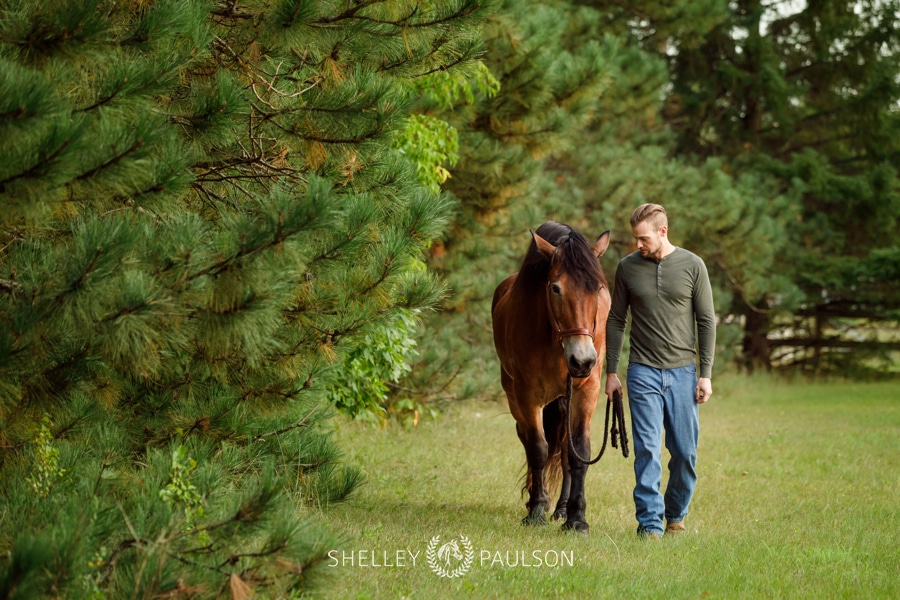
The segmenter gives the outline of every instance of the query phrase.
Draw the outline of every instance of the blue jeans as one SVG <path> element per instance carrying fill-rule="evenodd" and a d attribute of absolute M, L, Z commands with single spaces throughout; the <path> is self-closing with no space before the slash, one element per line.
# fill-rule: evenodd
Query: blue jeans
<path fill-rule="evenodd" d="M 696 368 L 694 364 L 674 369 L 659 369 L 633 363 L 628 365 L 627 380 L 635 457 L 634 467 L 636 480 L 634 495 L 639 533 L 664 533 L 663 519 L 673 522 L 680 522 L 685 518 L 695 488 L 697 477 L 695 470 L 699 432 L 699 412 L 695 397 L 697 379 Z M 663 433 L 665 431 L 665 444 L 670 456 L 668 465 L 669 477 L 664 496 L 660 491 L 662 475 L 661 452 Z"/>

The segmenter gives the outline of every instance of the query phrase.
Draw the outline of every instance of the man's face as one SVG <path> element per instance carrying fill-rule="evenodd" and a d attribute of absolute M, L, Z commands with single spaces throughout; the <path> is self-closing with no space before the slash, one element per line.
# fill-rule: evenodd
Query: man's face
<path fill-rule="evenodd" d="M 665 227 L 657 228 L 648 220 L 640 223 L 633 228 L 633 235 L 636 242 L 637 249 L 641 252 L 642 257 L 653 259 L 660 259 L 662 251 L 662 237 Z"/>

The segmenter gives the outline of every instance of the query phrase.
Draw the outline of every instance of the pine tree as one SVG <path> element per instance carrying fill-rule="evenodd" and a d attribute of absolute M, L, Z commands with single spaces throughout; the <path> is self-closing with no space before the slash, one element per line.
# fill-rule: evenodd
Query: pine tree
<path fill-rule="evenodd" d="M 612 33 L 621 39 L 628 60 L 619 63 L 598 113 L 602 115 L 583 134 L 582 150 L 560 162 L 571 194 L 584 194 L 594 209 L 617 213 L 613 222 L 626 222 L 629 208 L 645 200 L 664 203 L 672 215 L 675 240 L 701 253 L 709 261 L 720 316 L 720 357 L 742 354 L 745 365 L 799 365 L 815 369 L 872 363 L 872 353 L 883 354 L 897 344 L 876 342 L 878 323 L 896 319 L 898 298 L 891 284 L 897 250 L 886 230 L 897 221 L 896 82 L 896 3 L 820 2 L 802 8 L 791 3 L 729 2 L 610 2 L 595 0 L 581 4 L 581 30 L 568 38 L 573 47 Z M 664 65 L 668 71 L 661 83 L 656 65 Z"/>
<path fill-rule="evenodd" d="M 748 0 L 730 4 L 726 19 L 707 33 L 702 43 L 681 49 L 673 59 L 673 93 L 669 105 L 683 151 L 696 156 L 718 156 L 732 173 L 775 179 L 781 194 L 792 199 L 790 218 L 783 220 L 779 237 L 788 241 L 773 263 L 773 271 L 790 280 L 795 293 L 784 294 L 782 289 L 761 289 L 736 311 L 746 318 L 745 350 L 752 364 L 770 365 L 773 360 L 816 370 L 860 364 L 872 356 L 867 350 L 884 351 L 892 344 L 878 344 L 874 329 L 882 319 L 896 319 L 900 303 L 892 278 L 897 271 L 882 267 L 900 254 L 891 232 L 900 218 L 898 122 L 897 113 L 900 34 L 896 20 L 897 2 L 832 1 L 809 3 L 801 9 Z M 849 328 L 853 336 L 839 334 Z"/>
<path fill-rule="evenodd" d="M 459 131 L 459 161 L 442 187 L 460 202 L 451 228 L 433 250 L 431 264 L 444 275 L 452 292 L 428 327 L 436 332 L 423 349 L 409 385 L 432 398 L 460 397 L 499 388 L 490 334 L 490 300 L 497 282 L 516 269 L 529 242 L 528 231 L 553 216 L 602 233 L 595 221 L 587 219 L 569 199 L 552 190 L 552 174 L 546 167 L 554 156 L 577 143 L 577 132 L 589 117 L 607 83 L 609 57 L 616 52 L 614 41 L 605 44 L 595 40 L 576 48 L 567 48 L 565 42 L 578 17 L 565 2 L 503 2 L 485 28 L 485 64 L 499 84 L 495 93 L 474 93 L 471 99 L 460 97 L 450 109 L 435 101 L 421 103 L 418 110 L 445 119 Z"/>
<path fill-rule="evenodd" d="M 342 464 L 328 428 L 329 392 L 343 378 L 338 366 L 371 330 L 439 300 L 443 285 L 421 268 L 422 254 L 447 225 L 450 201 L 422 186 L 396 141 L 414 99 L 415 79 L 431 72 L 465 66 L 477 56 L 485 6 L 480 1 L 217 3 L 195 0 L 125 1 L 4 0 L 0 7 L 0 361 L 0 595 L 11 598 L 136 596 L 207 597 L 256 591 L 278 597 L 313 586 L 334 539 L 308 519 L 308 508 L 342 499 L 360 484 L 359 470 Z"/>
<path fill-rule="evenodd" d="M 677 152 L 678 137 L 668 118 L 669 105 L 663 103 L 670 80 L 666 59 L 655 52 L 660 40 L 678 30 L 689 40 L 702 39 L 703 28 L 717 25 L 723 12 L 707 5 L 704 19 L 687 18 L 696 7 L 677 10 L 671 3 L 658 7 L 646 2 L 640 9 L 645 16 L 662 12 L 656 21 L 642 22 L 623 9 L 581 7 L 581 28 L 569 38 L 573 44 L 615 33 L 623 37 L 610 79 L 614 82 L 602 95 L 596 117 L 582 132 L 579 150 L 560 158 L 557 178 L 570 196 L 582 198 L 588 214 L 604 214 L 613 231 L 612 246 L 606 256 L 612 264 L 634 248 L 628 223 L 633 208 L 646 201 L 664 204 L 670 216 L 670 236 L 675 243 L 700 254 L 709 265 L 718 314 L 724 316 L 718 327 L 717 365 L 721 367 L 740 359 L 742 331 L 740 319 L 730 318 L 735 305 L 743 307 L 764 290 L 786 294 L 793 289 L 791 282 L 771 272 L 776 257 L 787 242 L 780 234 L 790 214 L 791 204 L 771 179 L 755 172 L 733 177 L 720 157 L 697 159 Z M 759 244 L 747 245 L 747 239 L 759 240 Z M 694 34 L 685 31 L 689 24 Z"/>
<path fill-rule="evenodd" d="M 729 314 L 732 303 L 772 284 L 771 265 L 779 246 L 779 224 L 789 203 L 765 177 L 749 175 L 737 180 L 726 174 L 719 159 L 698 164 L 675 154 L 677 138 L 665 122 L 662 102 L 669 79 L 666 61 L 645 48 L 660 31 L 641 32 L 629 10 L 600 3 L 574 2 L 509 6 L 497 19 L 512 17 L 522 28 L 506 26 L 498 29 L 507 33 L 490 42 L 487 60 L 502 81 L 499 95 L 468 108 L 457 109 L 460 119 L 462 160 L 445 186 L 461 198 L 461 208 L 452 232 L 434 252 L 433 262 L 444 269 L 454 293 L 440 317 L 441 341 L 436 347 L 450 350 L 443 356 L 432 351 L 425 365 L 451 374 L 462 372 L 455 394 L 498 389 L 489 334 L 491 293 L 498 280 L 516 269 L 528 242 L 527 230 L 550 218 L 569 222 L 590 236 L 612 228 L 612 247 L 602 261 L 610 274 L 619 258 L 631 250 L 631 234 L 627 224 L 632 208 L 645 201 L 660 202 L 669 208 L 676 242 L 703 255 L 711 263 L 719 314 Z M 670 19 L 661 30 L 684 31 L 686 22 L 696 29 L 714 27 L 724 14 L 708 4 L 680 11 L 668 4 L 659 7 Z M 728 322 L 720 328 L 720 365 L 734 359 L 741 335 L 738 322 Z M 745 236 L 766 238 L 772 243 L 763 252 L 744 243 Z M 515 123 L 525 135 L 496 134 L 504 123 Z M 556 28 L 529 28 L 529 15 Z M 569 93 L 550 93 L 560 81 L 570 83 Z M 733 236 L 710 236 L 710 228 L 732 230 Z M 694 8 L 703 13 L 703 19 L 695 18 Z M 455 366 L 456 359 L 469 366 Z"/>

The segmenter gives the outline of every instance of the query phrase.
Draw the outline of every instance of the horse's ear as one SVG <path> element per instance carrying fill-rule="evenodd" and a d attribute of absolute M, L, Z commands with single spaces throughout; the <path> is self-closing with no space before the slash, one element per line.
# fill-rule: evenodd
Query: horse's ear
<path fill-rule="evenodd" d="M 552 259 L 553 255 L 557 248 L 545 240 L 537 234 L 532 230 L 531 234 L 538 250 L 548 259 Z"/>
<path fill-rule="evenodd" d="M 602 256 L 608 248 L 610 235 L 610 229 L 600 235 L 598 239 L 592 247 L 593 252 L 597 258 Z"/>

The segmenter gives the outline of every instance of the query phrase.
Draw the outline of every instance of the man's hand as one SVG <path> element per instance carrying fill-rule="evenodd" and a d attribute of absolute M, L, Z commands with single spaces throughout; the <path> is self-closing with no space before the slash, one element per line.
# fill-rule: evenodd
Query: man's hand
<path fill-rule="evenodd" d="M 608 401 L 611 402 L 613 398 L 614 392 L 618 391 L 620 395 L 623 395 L 622 390 L 622 385 L 616 373 L 609 373 L 607 376 L 606 387 L 605 392 L 608 398 Z"/>
<path fill-rule="evenodd" d="M 702 404 L 708 401 L 712 395 L 712 390 L 711 379 L 702 377 L 698 379 L 696 388 L 695 399 L 698 404 Z M 607 382 L 607 389 L 609 389 L 609 382 Z"/>

